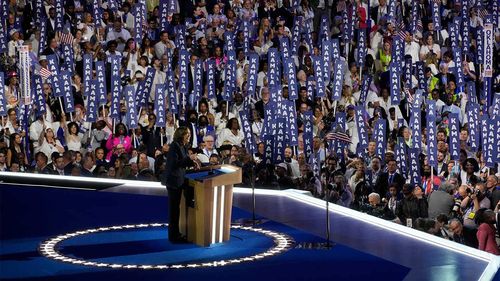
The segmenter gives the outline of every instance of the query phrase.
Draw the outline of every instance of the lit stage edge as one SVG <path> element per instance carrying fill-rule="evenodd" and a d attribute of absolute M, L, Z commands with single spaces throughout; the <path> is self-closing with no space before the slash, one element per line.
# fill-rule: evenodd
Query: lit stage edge
<path fill-rule="evenodd" d="M 361 222 L 383 230 L 390 233 L 395 236 L 403 237 L 410 241 L 428 244 L 430 246 L 440 248 L 450 254 L 454 254 L 462 256 L 472 261 L 486 263 L 485 267 L 478 269 L 481 274 L 479 280 L 483 281 L 490 280 L 494 277 L 500 267 L 500 257 L 494 255 L 480 250 L 469 247 L 419 231 L 343 207 L 333 204 L 329 204 L 329 211 L 331 216 L 340 215 L 355 221 Z M 52 179 L 71 187 L 73 183 L 80 183 L 85 182 L 91 185 L 96 182 L 107 183 L 113 184 L 117 186 L 103 190 L 110 192 L 131 193 L 151 195 L 166 196 L 167 194 L 166 188 L 158 182 L 137 181 L 94 178 L 57 176 L 48 175 L 0 172 L 0 181 L 6 177 L 13 178 L 18 177 L 35 181 L 39 179 L 47 180 Z M 292 200 L 299 204 L 306 205 L 324 212 L 326 208 L 325 201 L 306 195 L 299 191 L 295 190 L 282 190 L 284 191 L 261 189 L 255 189 L 256 199 L 269 197 Z M 238 197 L 245 198 L 251 196 L 252 190 L 248 188 L 239 188 L 235 187 L 233 191 L 236 200 Z M 413 259 L 425 259 L 425 256 L 415 256 L 419 253 L 411 253 Z M 433 268 L 433 275 L 439 276 L 439 268 Z M 401 265 L 401 262 L 395 258 L 392 260 L 384 256 L 384 258 Z M 408 277 L 404 280 L 419 280 L 416 276 Z M 348 246 L 355 246 L 350 244 L 341 241 Z M 238 199 L 233 202 L 236 206 Z M 35 184 L 30 184 L 30 186 L 38 186 Z M 455 264 L 458 267 L 463 265 Z M 334 227 L 334 231 L 339 232 Z M 376 255 L 377 253 L 369 252 Z M 431 267 L 433 265 L 425 265 Z"/>
<path fill-rule="evenodd" d="M 291 237 L 285 234 L 259 228 L 246 227 L 237 225 L 230 227 L 233 229 L 238 229 L 255 232 L 272 238 L 274 242 L 274 246 L 261 253 L 250 256 L 232 259 L 222 260 L 217 260 L 200 263 L 161 264 L 131 264 L 109 263 L 97 262 L 74 258 L 64 255 L 57 251 L 58 244 L 68 239 L 84 235 L 110 231 L 138 229 L 141 228 L 164 227 L 169 225 L 165 223 L 151 223 L 149 224 L 140 224 L 103 227 L 78 231 L 57 236 L 41 243 L 39 250 L 42 255 L 53 260 L 79 265 L 103 268 L 122 269 L 162 270 L 173 269 L 195 268 L 210 267 L 217 267 L 224 266 L 246 262 L 252 262 L 284 253 L 293 247 L 295 242 Z"/>

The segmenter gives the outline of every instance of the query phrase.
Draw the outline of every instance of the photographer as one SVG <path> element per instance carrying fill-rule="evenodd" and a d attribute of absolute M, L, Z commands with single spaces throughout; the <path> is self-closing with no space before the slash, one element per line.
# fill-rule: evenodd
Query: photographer
<path fill-rule="evenodd" d="M 448 227 L 449 230 L 452 234 L 453 236 L 452 240 L 456 242 L 470 247 L 477 248 L 478 246 L 478 241 L 476 236 L 477 230 L 473 229 L 465 228 L 462 223 L 457 219 L 455 218 L 450 220 Z"/>
<path fill-rule="evenodd" d="M 323 192 L 322 188 L 321 181 L 316 177 L 311 169 L 310 165 L 307 164 L 301 167 L 301 176 L 298 180 L 298 184 L 297 185 L 299 189 L 303 190 L 310 191 L 313 196 L 319 198 L 323 197 Z"/>
<path fill-rule="evenodd" d="M 454 186 L 447 182 L 445 182 L 440 185 L 438 190 L 436 190 L 429 194 L 428 201 L 428 218 L 434 219 L 440 214 L 444 214 L 448 215 L 451 212 L 455 202 L 452 195 L 454 191 Z"/>
<path fill-rule="evenodd" d="M 323 168 L 321 173 L 325 176 L 326 180 L 326 182 L 332 182 L 334 179 L 335 175 L 344 175 L 345 173 L 345 166 L 343 169 L 343 166 L 338 161 L 337 157 L 333 155 L 329 155 L 326 160 L 326 164 Z"/>
<path fill-rule="evenodd" d="M 277 186 L 278 184 L 280 190 L 294 188 L 295 184 L 294 180 L 289 176 L 290 172 L 286 163 L 278 163 L 280 164 L 276 165 L 275 170 L 277 181 Z"/>
<path fill-rule="evenodd" d="M 421 195 L 422 191 L 420 187 L 416 186 L 414 187 L 410 184 L 404 184 L 402 190 L 404 197 L 401 202 L 396 208 L 396 214 L 402 224 L 411 227 L 417 218 L 424 218 L 428 216 L 428 209 L 426 200 Z"/>
<path fill-rule="evenodd" d="M 477 229 L 478 225 L 477 225 L 475 220 L 477 211 L 482 208 L 490 208 L 490 201 L 485 195 L 486 187 L 484 183 L 476 183 L 475 187 L 469 186 L 466 187 L 467 196 L 462 200 L 462 210 L 464 211 L 463 222 L 464 227 L 472 229 Z"/>
<path fill-rule="evenodd" d="M 328 201 L 345 207 L 349 207 L 352 202 L 352 195 L 345 182 L 345 178 L 341 175 L 334 176 L 334 182 L 328 184 L 325 191 L 325 195 L 323 199 Z"/>
<path fill-rule="evenodd" d="M 353 196 L 354 198 L 352 203 L 351 208 L 356 209 L 358 209 L 365 204 L 369 203 L 369 196 L 371 195 L 372 189 L 367 182 L 368 181 L 361 181 L 355 186 Z"/>
<path fill-rule="evenodd" d="M 373 216 L 383 219 L 388 220 L 392 220 L 396 217 L 392 211 L 387 207 L 387 204 L 381 203 L 380 195 L 377 193 L 373 192 L 368 195 L 368 204 L 365 203 L 360 205 L 359 211 L 364 212 Z"/>

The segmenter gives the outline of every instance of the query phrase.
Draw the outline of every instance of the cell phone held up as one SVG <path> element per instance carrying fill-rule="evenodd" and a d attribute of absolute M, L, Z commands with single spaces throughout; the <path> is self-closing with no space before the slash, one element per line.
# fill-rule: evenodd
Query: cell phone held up
<path fill-rule="evenodd" d="M 406 226 L 412 228 L 412 219 L 411 218 L 407 218 L 406 221 Z"/>

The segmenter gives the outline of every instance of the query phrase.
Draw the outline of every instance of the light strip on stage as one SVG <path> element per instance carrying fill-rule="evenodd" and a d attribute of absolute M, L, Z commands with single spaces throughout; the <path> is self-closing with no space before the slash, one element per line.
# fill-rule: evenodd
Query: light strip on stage
<path fill-rule="evenodd" d="M 225 185 L 221 185 L 223 186 L 220 186 L 221 190 L 220 210 L 220 214 L 219 231 L 219 239 L 218 241 L 219 243 L 223 241 L 223 237 L 224 231 L 223 232 L 224 221 L 224 217 L 225 193 Z"/>
<path fill-rule="evenodd" d="M 330 204 L 330 212 L 334 212 L 361 221 L 396 232 L 399 234 L 419 240 L 424 242 L 460 253 L 468 256 L 486 261 L 490 261 L 495 256 L 486 252 L 480 250 L 465 246 L 461 244 L 434 236 L 390 221 L 388 221 L 363 213 L 350 209 L 334 204 Z M 283 191 L 284 195 L 291 199 L 293 199 L 325 210 L 325 201 L 313 197 L 305 196 L 301 196 Z"/>
<path fill-rule="evenodd" d="M 257 189 L 256 187 L 255 192 L 255 194 L 260 195 L 266 195 L 279 196 L 283 196 L 282 191 L 273 190 L 265 189 Z M 233 189 L 233 193 L 242 194 L 252 194 L 252 189 L 250 188 L 234 187 Z"/>
<path fill-rule="evenodd" d="M 361 221 L 366 222 L 372 225 L 385 228 L 398 234 L 413 238 L 423 242 L 475 258 L 489 262 L 480 280 L 486 280 L 491 279 L 500 265 L 500 258 L 485 252 L 434 236 L 400 225 L 349 209 L 334 204 L 330 204 L 330 212 L 334 212 Z M 135 187 L 144 188 L 148 190 L 164 190 L 165 186 L 158 182 L 137 181 L 112 179 L 60 176 L 9 172 L 0 172 L 0 179 L 2 176 L 11 177 L 19 177 L 33 179 L 47 179 L 56 180 L 60 182 L 68 182 L 68 185 L 75 181 L 86 182 L 100 182 L 111 183 L 122 186 L 118 187 Z M 323 200 L 289 191 L 282 191 L 262 189 L 255 189 L 255 194 L 262 196 L 272 196 L 287 197 L 305 204 L 325 210 L 325 203 Z M 236 194 L 251 194 L 252 190 L 249 188 L 235 188 L 232 190 Z M 215 241 L 215 237 L 213 237 L 212 241 Z"/>
<path fill-rule="evenodd" d="M 218 260 L 206 261 L 202 263 L 190 262 L 178 264 L 129 264 L 109 263 L 80 259 L 66 256 L 58 251 L 58 244 L 65 240 L 84 235 L 110 231 L 117 231 L 121 230 L 130 231 L 135 229 L 157 227 L 164 227 L 169 225 L 164 223 L 153 223 L 149 224 L 125 225 L 118 226 L 102 227 L 94 229 L 89 229 L 61 235 L 52 238 L 39 245 L 39 250 L 42 255 L 52 260 L 79 265 L 103 268 L 111 268 L 115 269 L 119 268 L 145 270 L 162 270 L 185 269 L 208 267 L 218 267 L 225 266 L 247 262 L 253 262 L 261 259 L 278 255 L 283 253 L 292 248 L 295 243 L 293 238 L 283 233 L 258 228 L 239 226 L 231 226 L 232 229 L 237 229 L 245 231 L 249 231 L 264 235 L 270 238 L 274 241 L 274 245 L 263 252 L 257 253 L 251 256 L 247 256 L 225 260 Z"/>
<path fill-rule="evenodd" d="M 65 187 L 59 186 L 50 186 L 50 188 L 59 189 L 65 189 L 82 191 L 86 191 L 91 192 L 96 191 L 96 189 L 86 188 Z M 36 184 L 20 183 L 7 183 L 10 184 L 18 186 L 39 187 L 47 187 L 47 185 Z M 2 183 L 1 180 L 0 183 Z"/>
<path fill-rule="evenodd" d="M 138 181 L 132 180 L 111 179 L 107 178 L 82 177 L 80 176 L 68 176 L 50 175 L 30 173 L 4 172 L 0 172 L 0 179 L 2 176 L 9 177 L 17 177 L 29 179 L 48 179 L 56 181 L 65 182 L 71 183 L 76 181 L 81 182 L 86 182 L 93 183 L 98 182 L 103 183 L 107 183 L 119 185 L 124 185 L 138 187 L 158 188 L 165 189 L 165 187 L 159 182 Z"/>
<path fill-rule="evenodd" d="M 216 232 L 217 228 L 216 226 L 217 210 L 217 206 L 218 188 L 216 185 L 213 190 L 212 215 L 212 236 L 211 240 L 213 245 L 216 241 Z"/>
<path fill-rule="evenodd" d="M 434 236 L 393 222 L 380 219 L 370 215 L 334 204 L 330 204 L 330 212 L 340 214 L 375 226 L 380 227 L 404 236 L 439 247 L 473 258 L 488 262 L 487 266 L 483 272 L 479 280 L 491 280 L 500 266 L 500 258 L 492 254 L 451 241 Z M 324 200 L 309 196 L 297 193 L 292 190 L 286 190 L 282 191 L 274 190 L 255 189 L 255 194 L 267 196 L 283 196 L 323 210 L 325 209 L 325 204 Z M 253 192 L 248 188 L 235 188 L 233 193 L 246 194 L 250 194 Z"/>
<path fill-rule="evenodd" d="M 414 238 L 421 241 L 466 255 L 478 259 L 491 262 L 493 260 L 500 265 L 500 258 L 486 252 L 476 249 L 451 241 L 434 236 L 393 222 L 380 219 L 370 215 L 334 204 L 330 204 L 330 212 L 335 212 L 360 221 L 367 222 L 375 226 L 382 227 L 408 237 Z M 282 196 L 325 210 L 325 201 L 311 196 L 299 194 L 290 190 L 278 191 L 280 190 L 273 190 L 255 189 L 255 193 L 259 195 Z M 235 188 L 233 193 L 246 194 L 251 194 L 251 189 L 245 188 Z"/>

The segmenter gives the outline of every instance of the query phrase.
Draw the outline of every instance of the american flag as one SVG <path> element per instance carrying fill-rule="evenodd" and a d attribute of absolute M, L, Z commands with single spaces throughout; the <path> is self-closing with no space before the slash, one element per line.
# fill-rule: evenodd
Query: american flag
<path fill-rule="evenodd" d="M 399 38 L 400 38 L 403 42 L 406 37 L 406 30 L 405 25 L 403 21 L 404 20 L 399 20 L 401 21 L 397 22 L 396 28 L 397 32 L 395 36 Z"/>
<path fill-rule="evenodd" d="M 72 34 L 68 31 L 69 32 L 65 32 L 59 33 L 59 40 L 61 44 L 65 44 L 70 45 L 73 43 L 74 38 Z"/>
<path fill-rule="evenodd" d="M 340 131 L 334 131 L 336 132 L 331 132 L 326 135 L 326 140 L 334 140 L 344 142 L 351 143 L 351 138 L 347 133 Z"/>
<path fill-rule="evenodd" d="M 422 20 L 419 18 L 418 17 L 417 24 L 416 28 L 418 32 L 422 33 L 423 31 L 423 27 Z"/>
<path fill-rule="evenodd" d="M 486 8 L 482 7 L 480 9 L 479 7 L 477 13 L 480 18 L 484 21 L 485 17 L 488 16 L 488 10 Z"/>
<path fill-rule="evenodd" d="M 396 37 L 397 37 L 403 41 L 405 40 L 406 36 L 406 32 L 405 30 L 401 30 L 397 32 Z"/>
<path fill-rule="evenodd" d="M 52 74 L 52 73 L 49 69 L 42 67 L 39 72 L 41 77 L 45 80 L 49 78 Z"/>
<path fill-rule="evenodd" d="M 414 102 L 414 98 L 412 94 L 411 93 L 410 89 L 406 87 L 403 87 L 403 90 L 407 98 L 409 103 L 413 103 Z"/>

